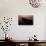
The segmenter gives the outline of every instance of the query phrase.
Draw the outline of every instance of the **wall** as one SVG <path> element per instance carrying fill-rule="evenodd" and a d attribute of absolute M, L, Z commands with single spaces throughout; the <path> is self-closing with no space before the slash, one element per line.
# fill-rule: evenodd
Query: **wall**
<path fill-rule="evenodd" d="M 26 40 L 29 39 L 29 37 L 32 37 L 35 34 L 37 35 L 37 39 L 39 39 L 39 40 L 44 40 L 45 39 L 45 35 L 46 33 L 45 33 L 45 28 L 44 27 L 45 27 L 45 15 L 46 15 L 45 11 L 46 12 L 46 9 L 45 6 L 40 8 L 33 8 L 30 5 L 28 0 L 0 0 L 0 19 L 1 19 L 1 17 L 6 16 L 6 17 L 12 17 L 13 19 L 12 25 L 10 31 L 7 32 L 10 34 L 11 37 L 14 37 L 14 40 L 16 38 L 17 40 Z M 18 15 L 33 15 L 33 18 L 34 18 L 34 25 L 31 26 L 20 26 L 18 25 Z M 2 35 L 2 33 L 5 34 L 2 31 L 0 31 L 0 35 Z M 4 37 L 0 36 L 0 39 L 4 39 Z M 44 33 L 45 33 L 45 34 Z M 11 35 L 12 35 L 12 36 Z"/>

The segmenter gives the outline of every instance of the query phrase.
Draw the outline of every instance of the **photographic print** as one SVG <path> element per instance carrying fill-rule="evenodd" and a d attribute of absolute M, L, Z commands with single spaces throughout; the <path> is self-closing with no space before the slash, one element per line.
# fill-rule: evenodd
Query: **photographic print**
<path fill-rule="evenodd" d="M 19 15 L 18 18 L 18 25 L 33 25 L 33 16 L 30 15 L 24 16 Z"/>

